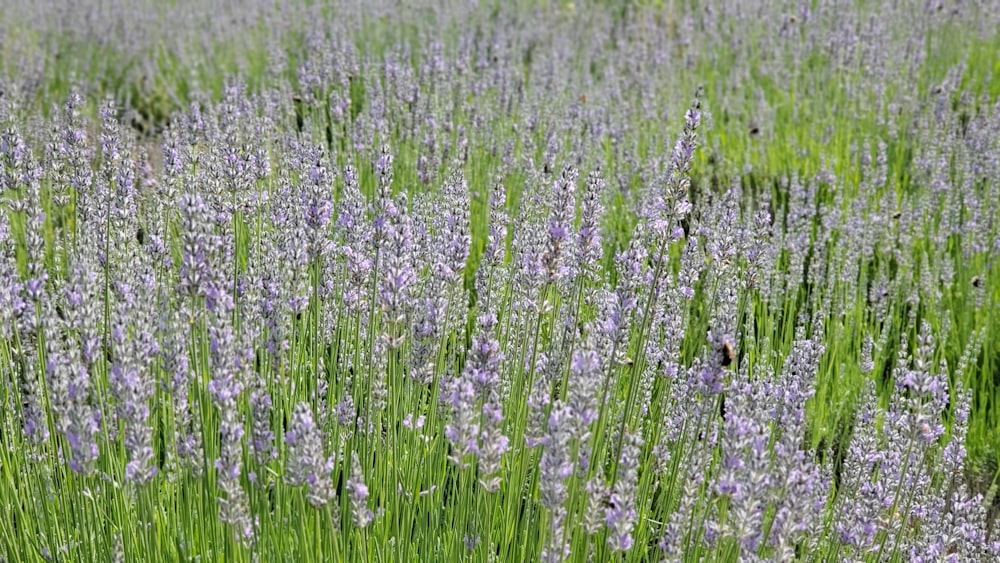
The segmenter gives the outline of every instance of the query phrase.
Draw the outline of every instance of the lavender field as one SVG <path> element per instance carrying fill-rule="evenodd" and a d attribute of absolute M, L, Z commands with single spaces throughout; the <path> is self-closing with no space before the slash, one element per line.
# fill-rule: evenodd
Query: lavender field
<path fill-rule="evenodd" d="M 51 561 L 379 562 L 1000 561 L 1000 282 L 1000 2 L 993 0 L 488 1 L 484 0 L 5 0 L 0 8 L 0 563 Z"/>

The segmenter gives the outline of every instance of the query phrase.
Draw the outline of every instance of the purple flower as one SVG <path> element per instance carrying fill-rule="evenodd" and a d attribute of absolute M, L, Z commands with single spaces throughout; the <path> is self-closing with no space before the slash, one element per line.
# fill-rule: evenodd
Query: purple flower
<path fill-rule="evenodd" d="M 381 251 L 384 256 L 384 261 L 380 266 L 383 272 L 379 285 L 379 299 L 384 316 L 389 323 L 396 324 L 405 320 L 412 305 L 411 292 L 417 277 L 414 265 L 413 244 L 413 237 L 411 229 L 411 219 L 405 210 L 407 205 L 405 196 L 400 196 L 399 200 L 393 202 L 386 207 L 385 243 Z"/>
<path fill-rule="evenodd" d="M 368 488 L 365 484 L 361 466 L 358 456 L 356 452 L 352 452 L 351 473 L 346 485 L 350 501 L 352 518 L 354 525 L 360 528 L 364 528 L 373 521 L 375 515 L 367 505 L 366 501 L 369 494 Z"/>
<path fill-rule="evenodd" d="M 272 402 L 265 383 L 261 378 L 257 378 L 254 389 L 250 394 L 250 400 L 252 419 L 252 433 L 251 448 L 258 463 L 265 464 L 277 458 L 277 450 L 274 443 L 274 433 L 271 429 L 271 414 Z"/>
<path fill-rule="evenodd" d="M 320 508 L 329 504 L 335 507 L 337 503 L 330 503 L 337 497 L 331 475 L 335 467 L 333 456 L 324 455 L 323 433 L 314 421 L 311 409 L 307 403 L 297 403 L 294 409 L 288 429 L 285 434 L 285 442 L 288 448 L 284 477 L 286 482 L 293 486 L 308 486 L 307 499 L 313 507 Z"/>
<path fill-rule="evenodd" d="M 609 504 L 605 512 L 605 521 L 609 531 L 607 542 L 610 548 L 615 551 L 628 551 L 633 545 L 632 531 L 635 525 L 637 514 L 636 496 L 638 484 L 639 457 L 642 441 L 640 433 L 627 432 L 623 438 L 617 473 L 609 498 Z"/>
<path fill-rule="evenodd" d="M 546 280 L 550 283 L 559 283 L 571 273 L 566 262 L 569 251 L 568 247 L 570 231 L 575 214 L 575 185 L 579 174 L 574 168 L 566 168 L 559 179 L 554 184 L 552 190 L 553 201 L 547 229 L 548 236 L 546 249 L 542 257 L 542 266 L 545 272 Z"/>
<path fill-rule="evenodd" d="M 602 201 L 603 194 L 606 188 L 605 182 L 599 172 L 595 170 L 588 175 L 581 205 L 581 218 L 575 241 L 575 269 L 581 275 L 590 280 L 595 280 L 598 273 L 597 269 L 602 257 L 602 243 L 600 235 L 600 221 L 604 212 Z"/>

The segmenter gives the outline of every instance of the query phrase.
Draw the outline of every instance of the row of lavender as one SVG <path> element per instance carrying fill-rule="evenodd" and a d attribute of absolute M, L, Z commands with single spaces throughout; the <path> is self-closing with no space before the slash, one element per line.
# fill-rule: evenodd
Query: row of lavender
<path fill-rule="evenodd" d="M 135 137 L 111 102 L 91 121 L 78 94 L 47 117 L 29 113 L 17 93 L 3 111 L 0 235 L 0 444 L 0 556 L 10 560 L 239 559 L 717 560 L 985 560 L 998 554 L 988 531 L 992 490 L 979 486 L 965 453 L 966 429 L 988 421 L 995 398 L 987 385 L 997 328 L 999 111 L 963 90 L 961 75 L 951 76 L 925 98 L 903 99 L 887 134 L 852 140 L 848 162 L 825 163 L 819 173 L 764 178 L 698 163 L 699 129 L 712 147 L 729 95 L 715 89 L 687 110 L 678 135 L 642 123 L 662 118 L 637 67 L 607 44 L 593 49 L 611 62 L 584 96 L 566 86 L 580 76 L 560 44 L 468 44 L 451 51 L 431 42 L 414 58 L 401 46 L 378 59 L 315 38 L 291 82 L 279 71 L 255 94 L 233 81 L 216 104 L 205 99 L 172 116 L 160 142 Z M 705 170 L 735 178 L 719 189 Z"/>
<path fill-rule="evenodd" d="M 628 127 L 682 113 L 687 95 L 699 83 L 707 86 L 728 137 L 712 139 L 709 146 L 743 166 L 743 153 L 759 153 L 751 137 L 810 146 L 809 133 L 830 146 L 848 119 L 897 138 L 915 114 L 926 110 L 928 89 L 942 87 L 946 104 L 961 93 L 962 105 L 975 104 L 977 95 L 996 88 L 989 84 L 1000 14 L 994 0 L 971 0 L 956 4 L 910 0 L 888 3 L 845 0 L 799 1 L 753 1 L 717 6 L 680 3 L 644 8 L 643 3 L 547 2 L 538 6 L 456 0 L 399 3 L 392 0 L 320 3 L 297 0 L 175 0 L 105 0 L 99 3 L 56 0 L 9 0 L 0 14 L 0 79 L 4 94 L 38 110 L 62 101 L 76 83 L 126 102 L 140 126 L 158 128 L 170 109 L 184 109 L 191 97 L 207 91 L 218 93 L 229 73 L 240 73 L 249 84 L 276 87 L 287 80 L 305 99 L 315 98 L 336 113 L 352 104 L 343 98 L 351 84 L 385 72 L 393 81 L 366 106 L 374 119 L 395 114 L 397 97 L 418 117 L 426 117 L 413 95 L 433 79 L 436 91 L 457 99 L 496 90 L 508 95 L 482 109 L 519 111 L 507 97 L 522 90 L 534 107 L 553 100 L 563 109 L 550 115 L 560 116 L 579 99 L 614 100 L 582 108 L 619 139 Z"/>

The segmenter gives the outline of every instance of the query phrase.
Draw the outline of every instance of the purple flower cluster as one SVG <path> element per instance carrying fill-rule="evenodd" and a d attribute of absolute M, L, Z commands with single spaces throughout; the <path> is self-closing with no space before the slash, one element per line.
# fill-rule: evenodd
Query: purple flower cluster
<path fill-rule="evenodd" d="M 300 403 L 295 406 L 289 426 L 284 438 L 289 453 L 284 475 L 287 483 L 293 486 L 306 486 L 308 490 L 307 496 L 309 503 L 316 507 L 324 506 L 336 499 L 336 492 L 330 476 L 335 467 L 335 457 L 324 455 L 324 438 L 321 430 L 315 423 L 311 409 L 307 403 Z M 357 472 L 353 472 L 354 485 L 349 486 L 352 502 L 363 502 L 366 495 L 361 495 L 364 484 L 360 477 L 360 466 Z"/>

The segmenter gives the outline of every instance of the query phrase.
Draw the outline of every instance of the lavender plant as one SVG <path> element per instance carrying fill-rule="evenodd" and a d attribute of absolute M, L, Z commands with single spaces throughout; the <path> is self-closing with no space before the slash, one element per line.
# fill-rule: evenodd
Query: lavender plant
<path fill-rule="evenodd" d="M 660 3 L 332 2 L 162 3 L 120 0 L 98 5 L 12 0 L 0 17 L 0 561 L 395 561 L 988 561 L 1000 558 L 995 535 L 1000 312 L 1000 85 L 994 78 L 1000 47 L 996 3 L 753 2 L 709 7 Z"/>

